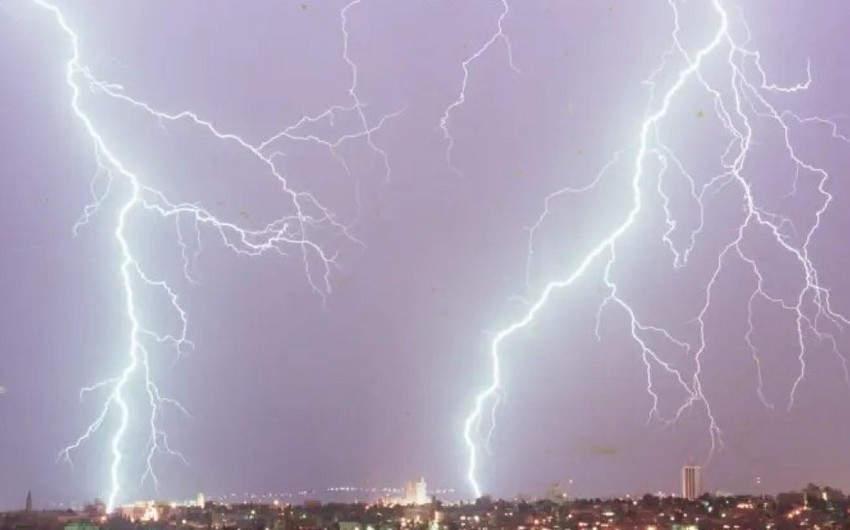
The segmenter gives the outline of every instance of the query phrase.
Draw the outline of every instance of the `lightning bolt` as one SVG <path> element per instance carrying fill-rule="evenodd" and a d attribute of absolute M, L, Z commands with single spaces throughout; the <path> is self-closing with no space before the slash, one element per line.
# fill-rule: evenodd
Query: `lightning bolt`
<path fill-rule="evenodd" d="M 749 48 L 750 32 L 743 18 L 739 16 L 745 37 L 742 42 L 733 35 L 731 16 L 720 0 L 710 1 L 717 23 L 710 40 L 694 53 L 689 53 L 680 41 L 680 14 L 676 0 L 667 0 L 673 16 L 672 46 L 663 54 L 660 65 L 647 79 L 650 93 L 648 110 L 640 126 L 630 178 L 631 207 L 612 231 L 605 235 L 562 277 L 549 281 L 520 317 L 494 334 L 489 347 L 490 382 L 476 397 L 463 425 L 463 437 L 468 454 L 467 479 L 476 498 L 483 493 L 478 474 L 481 438 L 488 449 L 502 386 L 502 359 L 507 340 L 533 324 L 555 292 L 568 288 L 589 275 L 596 262 L 602 261 L 602 280 L 608 293 L 597 310 L 596 337 L 600 338 L 601 316 L 607 307 L 618 308 L 625 314 L 628 328 L 646 367 L 647 389 L 651 404 L 648 421 L 657 420 L 667 425 L 695 406 L 701 406 L 707 418 L 710 447 L 709 458 L 722 444 L 722 435 L 701 381 L 702 357 L 709 346 L 705 318 L 711 307 L 715 286 L 727 263 L 736 259 L 751 269 L 754 284 L 748 302 L 748 328 L 744 338 L 756 368 L 758 380 L 756 394 L 766 408 L 774 405 L 765 397 L 760 355 L 753 338 L 756 302 L 771 304 L 790 314 L 796 323 L 798 374 L 790 389 L 787 407 L 792 408 L 797 390 L 805 378 L 808 341 L 826 342 L 844 369 L 845 379 L 850 383 L 846 358 L 840 351 L 835 333 L 848 328 L 850 321 L 832 307 L 829 289 L 822 285 L 809 246 L 833 197 L 827 189 L 829 173 L 801 156 L 791 140 L 793 125 L 826 127 L 834 140 L 850 143 L 832 120 L 816 116 L 804 118 L 790 111 L 777 109 L 770 99 L 774 95 L 788 96 L 807 89 L 812 83 L 810 63 L 806 65 L 806 80 L 787 87 L 772 82 L 761 64 L 761 53 Z M 674 271 L 684 269 L 703 232 L 708 201 L 728 186 L 737 191 L 741 214 L 733 236 L 721 247 L 701 293 L 703 302 L 690 322 L 697 338 L 682 339 L 661 325 L 647 324 L 620 294 L 615 277 L 616 246 L 629 232 L 645 209 L 646 181 L 652 181 L 649 170 L 653 163 L 658 165 L 654 189 L 660 200 L 666 228 L 660 239 L 671 253 Z M 820 197 L 810 226 L 801 233 L 790 217 L 765 207 L 745 170 L 755 133 L 752 122 L 757 118 L 773 124 L 784 139 L 781 145 L 797 176 L 787 197 L 794 198 L 801 173 L 813 177 Z M 721 173 L 700 184 L 686 168 L 686 163 L 662 140 L 661 126 L 673 113 L 670 109 L 677 95 L 692 82 L 712 99 L 715 115 L 730 139 L 720 159 Z M 768 291 L 762 270 L 771 265 L 753 256 L 745 244 L 758 236 L 767 236 L 778 251 L 794 259 L 803 282 L 792 298 Z M 685 180 L 698 217 L 697 226 L 686 235 L 685 243 L 677 246 L 672 235 L 680 228 L 670 206 L 672 199 L 665 190 L 665 181 L 678 175 Z M 526 276 L 530 285 L 535 233 L 547 218 L 556 198 L 590 191 L 620 164 L 621 151 L 585 186 L 561 188 L 545 198 L 543 211 L 530 230 Z M 687 397 L 672 417 L 662 417 L 658 408 L 660 398 L 652 382 L 655 369 L 673 376 Z M 666 351 L 692 356 L 694 367 L 690 374 L 666 361 L 651 338 Z M 724 82 L 707 80 L 705 63 L 719 57 L 724 73 Z M 662 91 L 658 91 L 664 73 L 673 81 Z M 487 408 L 491 413 L 489 428 L 481 434 Z M 673 60 L 685 63 L 669 77 Z"/>
<path fill-rule="evenodd" d="M 455 99 L 444 111 L 439 124 L 446 142 L 445 158 L 449 168 L 459 176 L 463 175 L 454 163 L 452 156 L 455 140 L 450 130 L 451 114 L 466 102 L 466 93 L 469 81 L 470 71 L 470 66 L 492 47 L 496 43 L 500 41 L 504 42 L 506 49 L 509 66 L 515 73 L 522 73 L 514 64 L 511 42 L 503 27 L 504 20 L 509 15 L 510 9 L 507 0 L 501 0 L 502 10 L 498 18 L 495 31 L 484 44 L 462 62 L 462 68 L 463 74 L 460 89 Z"/>
<path fill-rule="evenodd" d="M 312 238 L 320 232 L 335 234 L 359 243 L 349 232 L 349 226 L 341 222 L 310 193 L 293 189 L 274 161 L 283 154 L 277 146 L 283 140 L 312 143 L 327 148 L 349 174 L 349 169 L 338 149 L 345 142 L 361 138 L 383 160 L 387 179 L 390 171 L 387 154 L 374 144 L 373 135 L 385 122 L 401 113 L 403 109 L 385 116 L 370 126 L 357 91 L 357 66 L 348 56 L 347 11 L 360 1 L 351 2 L 342 10 L 343 60 L 351 70 L 350 105 L 334 105 L 316 116 L 306 116 L 261 142 L 252 143 L 237 134 L 225 131 L 193 111 L 164 112 L 143 101 L 126 94 L 122 87 L 98 79 L 82 60 L 78 36 L 59 8 L 45 0 L 30 0 L 33 4 L 49 14 L 68 43 L 69 57 L 65 65 L 65 82 L 70 94 L 70 110 L 91 142 L 97 169 L 91 184 L 91 200 L 73 227 L 73 234 L 92 220 L 109 194 L 123 193 L 113 234 L 120 250 L 118 267 L 124 298 L 124 314 L 129 327 L 125 352 L 126 360 L 118 375 L 83 388 L 79 397 L 99 391 L 109 392 L 99 413 L 78 438 L 60 452 L 59 457 L 71 464 L 71 455 L 93 437 L 111 417 L 118 421 L 110 441 L 109 491 L 107 497 L 107 512 L 113 512 L 125 488 L 122 478 L 125 439 L 135 417 L 144 414 L 148 436 L 142 481 L 149 480 L 158 488 L 159 481 L 154 470 L 154 459 L 159 453 L 186 460 L 181 453 L 172 448 L 161 425 L 163 407 L 171 407 L 186 415 L 188 411 L 177 401 L 163 394 L 153 378 L 150 351 L 153 346 L 170 346 L 179 354 L 194 346 L 188 337 L 188 316 L 175 289 L 166 281 L 152 276 L 140 263 L 128 231 L 131 215 L 148 214 L 174 220 L 186 281 L 194 282 L 190 268 L 201 248 L 202 230 L 212 233 L 230 250 L 240 256 L 257 256 L 267 253 L 285 254 L 289 248 L 300 252 L 306 277 L 312 289 L 324 300 L 332 290 L 330 278 L 336 255 Z M 201 204 L 173 201 L 162 190 L 149 186 L 139 174 L 125 164 L 84 108 L 82 98 L 85 92 L 113 99 L 154 119 L 164 128 L 169 123 L 186 122 L 217 140 L 239 147 L 246 155 L 260 162 L 278 183 L 291 211 L 263 226 L 248 227 L 217 216 Z M 157 291 L 165 295 L 167 306 L 177 324 L 177 331 L 164 331 L 147 323 L 137 304 L 141 291 Z M 356 113 L 363 128 L 330 139 L 303 132 L 305 126 L 319 122 L 333 122 L 335 114 Z M 134 404 L 135 387 L 142 388 L 147 401 L 146 412 Z M 190 252 L 184 232 L 187 223 L 193 231 L 196 239 L 194 252 Z"/>
<path fill-rule="evenodd" d="M 349 51 L 350 34 L 348 28 L 348 13 L 352 8 L 361 4 L 362 0 L 353 0 L 344 6 L 340 13 L 341 23 L 341 29 L 343 36 L 343 49 L 342 56 L 345 63 L 349 66 L 351 73 L 351 84 L 348 91 L 350 97 L 354 103 L 354 108 L 361 123 L 362 129 L 365 133 L 366 141 L 373 151 L 379 154 L 385 168 L 385 180 L 389 182 L 391 170 L 388 154 L 374 144 L 372 137 L 373 132 L 369 127 L 358 92 L 359 72 L 356 63 L 350 58 Z"/>

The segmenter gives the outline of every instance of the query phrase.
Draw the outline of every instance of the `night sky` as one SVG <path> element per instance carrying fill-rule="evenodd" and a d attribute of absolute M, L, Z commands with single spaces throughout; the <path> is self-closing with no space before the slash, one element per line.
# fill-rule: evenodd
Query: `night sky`
<path fill-rule="evenodd" d="M 145 393 L 134 387 L 127 400 L 141 412 L 127 433 L 120 500 L 295 491 L 340 486 L 395 486 L 423 475 L 432 488 L 456 488 L 460 497 L 470 497 L 462 430 L 476 393 L 489 383 L 489 346 L 495 332 L 519 318 L 551 279 L 564 276 L 627 215 L 638 133 L 650 99 L 648 79 L 672 44 L 673 13 L 666 1 L 516 0 L 503 22 L 516 71 L 501 36 L 469 64 L 465 99 L 450 111 L 448 127 L 454 139 L 449 162 L 441 117 L 461 95 L 465 62 L 493 37 L 502 8 L 498 1 L 364 0 L 347 10 L 348 56 L 357 68 L 357 97 L 369 125 L 381 128 L 341 143 L 336 156 L 317 142 L 284 140 L 274 144 L 275 162 L 293 188 L 310 192 L 349 228 L 349 236 L 319 226 L 310 235 L 335 257 L 327 297 L 313 289 L 298 246 L 252 258 L 232 254 L 210 228 L 200 229 L 201 248 L 186 280 L 174 222 L 140 208 L 129 216 L 128 238 L 145 270 L 172 285 L 188 315 L 189 348 L 152 348 L 152 370 L 163 394 L 180 401 L 191 416 L 166 407 L 161 420 L 169 442 L 188 462 L 161 453 L 153 459 L 161 490 L 144 481 Z M 838 348 L 806 331 L 805 376 L 787 409 L 800 364 L 794 314 L 760 298 L 754 304 L 752 342 L 759 348 L 763 400 L 755 362 L 746 342 L 748 302 L 756 285 L 750 266 L 731 256 L 714 283 L 706 322 L 700 384 L 722 434 L 723 447 L 712 453 L 706 407 L 695 403 L 671 426 L 647 418 L 652 407 L 644 363 L 623 309 L 607 306 L 595 337 L 596 313 L 606 294 L 603 256 L 574 285 L 554 294 L 533 324 L 503 345 L 503 391 L 490 450 L 479 462 L 484 490 L 500 496 L 541 492 L 551 483 L 573 481 L 570 493 L 581 496 L 678 490 L 679 467 L 690 461 L 704 465 L 704 484 L 710 490 L 772 492 L 818 482 L 850 490 L 850 392 L 841 355 L 850 356 L 850 334 L 822 320 Z M 109 389 L 79 395 L 79 389 L 119 374 L 126 360 L 127 322 L 114 223 L 129 189 L 119 181 L 75 238 L 71 229 L 91 200 L 89 183 L 98 169 L 92 142 L 71 110 L 65 75 L 70 46 L 51 14 L 25 0 L 0 0 L 0 176 L 0 471 L 0 509 L 17 508 L 31 488 L 37 508 L 104 496 L 109 488 L 109 440 L 118 422 L 113 414 L 67 464 L 56 456 L 96 418 Z M 80 38 L 81 61 L 94 77 L 165 113 L 190 110 L 254 144 L 333 105 L 351 106 L 352 68 L 343 58 L 342 1 L 101 1 L 57 3 Z M 726 1 L 733 35 L 743 44 L 745 19 L 771 85 L 805 83 L 808 59 L 812 80 L 809 90 L 769 95 L 776 108 L 834 120 L 837 130 L 821 122 L 792 123 L 790 135 L 800 157 L 830 173 L 824 188 L 833 198 L 807 248 L 835 313 L 849 315 L 850 144 L 836 135 L 850 135 L 850 2 Z M 263 227 L 290 208 L 269 171 L 239 148 L 186 121 L 164 122 L 101 92 L 85 90 L 80 103 L 117 154 L 145 182 L 177 201 L 203 205 L 219 217 L 250 228 Z M 662 237 L 667 230 L 655 163 L 646 170 L 644 210 L 617 245 L 616 278 L 620 294 L 649 326 L 664 326 L 683 340 L 697 344 L 697 318 L 720 253 L 741 222 L 743 202 L 737 187 L 717 185 L 705 198 L 705 223 L 685 266 L 678 268 Z M 796 171 L 783 144 L 782 129 L 749 110 L 756 137 L 742 174 L 765 209 L 783 215 L 790 244 L 800 246 L 824 200 L 816 171 Z M 692 80 L 677 96 L 659 132 L 699 184 L 712 180 L 729 139 L 706 92 Z M 772 295 L 793 301 L 805 279 L 800 267 L 762 231 L 753 231 L 745 243 Z M 670 237 L 680 250 L 700 220 L 675 170 L 663 186 L 677 224 Z M 705 1 L 682 2 L 682 42 L 691 54 L 711 38 L 718 22 Z M 174 332 L 176 322 L 162 293 L 149 288 L 136 301 L 146 322 Z M 657 364 L 652 374 L 660 415 L 671 417 L 688 397 Z M 336 120 L 306 125 L 299 133 L 334 139 L 361 130 L 356 113 L 341 112 Z M 622 153 L 595 190 L 553 198 L 529 257 L 529 233 L 554 190 L 588 185 L 617 152 Z M 692 377 L 694 352 L 657 345 L 663 360 Z M 725 50 L 706 61 L 706 77 L 722 80 Z M 659 77 L 660 94 L 683 63 L 672 59 Z M 197 241 L 191 223 L 181 225 L 185 240 Z"/>

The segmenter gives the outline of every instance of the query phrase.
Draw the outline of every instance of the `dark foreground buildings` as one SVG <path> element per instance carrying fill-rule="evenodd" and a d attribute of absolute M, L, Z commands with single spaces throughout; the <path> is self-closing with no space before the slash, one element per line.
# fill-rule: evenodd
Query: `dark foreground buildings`
<path fill-rule="evenodd" d="M 31 499 L 24 510 L 0 514 L 0 530 L 574 530 L 669 530 L 711 529 L 726 530 L 761 529 L 769 530 L 800 529 L 850 529 L 850 503 L 843 493 L 835 489 L 810 485 L 801 491 L 781 494 L 774 497 L 746 495 L 724 496 L 703 495 L 693 500 L 677 497 L 658 497 L 650 495 L 634 498 L 521 501 L 495 501 L 485 497 L 473 503 L 443 504 L 436 500 L 422 505 L 371 503 L 340 504 L 309 501 L 301 505 L 271 504 L 230 504 L 207 501 L 200 505 L 180 506 L 164 503 L 142 503 L 120 510 L 109 516 L 103 513 L 101 504 L 95 503 L 80 511 L 33 511 Z"/>

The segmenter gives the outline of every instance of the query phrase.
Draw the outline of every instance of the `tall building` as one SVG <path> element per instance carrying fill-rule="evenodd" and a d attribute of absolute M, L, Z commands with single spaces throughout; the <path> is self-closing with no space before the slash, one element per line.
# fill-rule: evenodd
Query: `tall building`
<path fill-rule="evenodd" d="M 406 489 L 405 504 L 412 505 L 423 505 L 428 503 L 429 501 L 427 494 L 427 489 L 425 479 L 422 477 L 419 481 L 413 482 L 415 481 L 408 482 Z"/>
<path fill-rule="evenodd" d="M 547 500 L 556 504 L 562 504 L 566 502 L 569 498 L 567 494 L 564 490 L 559 483 L 554 483 L 547 489 L 544 498 Z"/>
<path fill-rule="evenodd" d="M 682 468 L 682 497 L 689 500 L 694 500 L 701 494 L 700 471 L 700 466 L 687 465 Z"/>
<path fill-rule="evenodd" d="M 31 491 L 28 491 L 25 504 L 25 511 L 29 513 L 30 512 L 32 512 L 33 506 Z"/>

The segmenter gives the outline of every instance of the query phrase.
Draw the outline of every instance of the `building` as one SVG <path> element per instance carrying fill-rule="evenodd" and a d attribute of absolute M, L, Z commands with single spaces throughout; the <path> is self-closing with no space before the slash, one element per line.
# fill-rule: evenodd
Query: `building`
<path fill-rule="evenodd" d="M 154 501 L 137 501 L 134 504 L 120 507 L 116 510 L 121 517 L 131 522 L 155 523 L 166 518 L 168 506 L 162 503 L 157 503 Z"/>
<path fill-rule="evenodd" d="M 687 465 L 682 468 L 682 497 L 688 500 L 694 500 L 701 494 L 700 471 L 700 466 Z"/>
<path fill-rule="evenodd" d="M 91 503 L 85 505 L 83 509 L 83 513 L 92 518 L 99 517 L 106 515 L 106 506 L 104 502 L 100 499 L 96 499 Z"/>
<path fill-rule="evenodd" d="M 33 503 L 32 498 L 31 491 L 28 491 L 25 503 L 25 512 L 29 513 L 32 512 L 33 508 Z"/>
<path fill-rule="evenodd" d="M 550 487 L 545 491 L 544 499 L 553 503 L 558 504 L 562 504 L 566 502 L 569 498 L 567 494 L 559 483 L 555 483 L 550 485 Z"/>
<path fill-rule="evenodd" d="M 404 500 L 404 504 L 413 505 L 424 505 L 429 502 L 426 483 L 424 478 L 422 478 L 418 481 L 412 481 L 407 483 L 405 499 Z"/>

